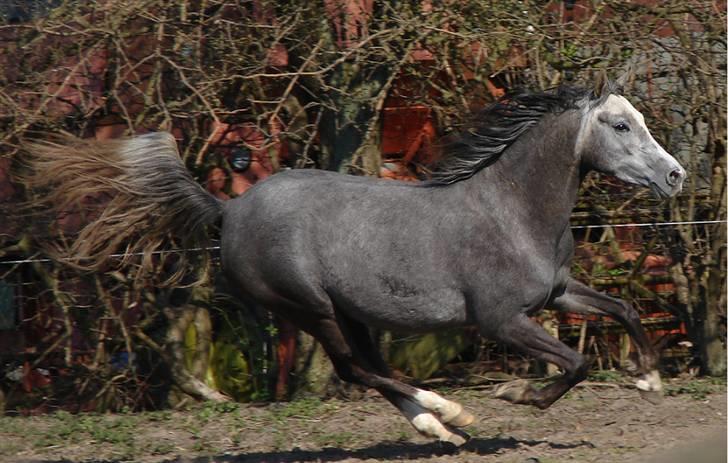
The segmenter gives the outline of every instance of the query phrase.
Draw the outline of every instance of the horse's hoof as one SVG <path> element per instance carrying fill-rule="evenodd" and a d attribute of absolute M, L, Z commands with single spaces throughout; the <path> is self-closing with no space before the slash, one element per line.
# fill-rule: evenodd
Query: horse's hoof
<path fill-rule="evenodd" d="M 460 430 L 453 429 L 451 434 L 441 440 L 450 444 L 454 445 L 455 447 L 459 447 L 465 444 L 470 438 L 468 434 Z"/>
<path fill-rule="evenodd" d="M 646 391 L 641 389 L 637 389 L 643 399 L 654 405 L 660 405 L 664 401 L 664 397 L 662 391 Z"/>
<path fill-rule="evenodd" d="M 520 402 L 525 396 L 526 392 L 530 390 L 530 385 L 528 381 L 523 379 L 512 381 L 497 386 L 494 391 L 494 397 L 500 399 L 515 403 Z"/>
<path fill-rule="evenodd" d="M 474 415 L 464 409 L 460 413 L 453 418 L 444 424 L 456 427 L 464 427 L 469 425 L 473 423 L 475 419 Z"/>
<path fill-rule="evenodd" d="M 660 376 L 658 370 L 652 370 L 644 375 L 636 382 L 636 386 L 642 398 L 655 405 L 660 404 L 663 400 L 663 388 Z"/>

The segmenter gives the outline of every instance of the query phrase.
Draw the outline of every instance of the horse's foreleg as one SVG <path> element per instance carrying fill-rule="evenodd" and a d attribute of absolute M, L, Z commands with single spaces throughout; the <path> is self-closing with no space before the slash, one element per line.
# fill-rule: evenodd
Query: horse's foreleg
<path fill-rule="evenodd" d="M 642 377 L 637 381 L 637 387 L 643 397 L 653 403 L 659 402 L 662 396 L 662 386 L 659 373 L 657 369 L 658 357 L 651 344 L 641 324 L 639 315 L 633 306 L 621 300 L 600 293 L 574 279 L 570 279 L 564 293 L 553 300 L 549 306 L 557 310 L 576 313 L 605 315 L 609 316 L 621 324 L 634 342 L 637 352 L 638 367 Z"/>
<path fill-rule="evenodd" d="M 533 405 L 543 409 L 547 408 L 576 384 L 585 379 L 588 371 L 588 363 L 585 358 L 549 334 L 539 325 L 522 313 L 508 320 L 497 332 L 498 340 L 504 342 L 526 354 L 547 362 L 555 364 L 565 371 L 563 375 L 550 384 L 540 389 L 534 389 L 525 379 L 502 384 L 495 389 L 495 397 L 519 404 Z"/>

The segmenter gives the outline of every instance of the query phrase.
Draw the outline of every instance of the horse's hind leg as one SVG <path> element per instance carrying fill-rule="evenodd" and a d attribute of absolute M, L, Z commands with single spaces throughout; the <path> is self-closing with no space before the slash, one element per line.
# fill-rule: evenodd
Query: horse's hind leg
<path fill-rule="evenodd" d="M 407 390 L 407 395 L 403 397 L 409 402 L 435 414 L 441 423 L 456 427 L 462 427 L 470 425 L 474 420 L 474 416 L 457 403 L 443 398 L 436 393 L 419 389 L 402 383 Z M 387 378 L 391 378 L 390 369 L 382 358 L 379 350 L 374 344 L 366 326 L 353 320 L 342 321 L 345 326 L 344 329 L 353 341 L 356 349 L 378 375 Z M 381 393 L 386 397 L 398 408 L 402 410 L 400 406 L 392 401 L 386 394 Z M 402 406 L 408 406 L 407 402 Z"/>
<path fill-rule="evenodd" d="M 571 278 L 567 284 L 565 292 L 553 300 L 550 306 L 557 310 L 578 313 L 608 315 L 621 324 L 633 340 L 637 350 L 639 371 L 642 375 L 641 379 L 637 381 L 637 387 L 643 397 L 649 401 L 655 403 L 661 401 L 662 386 L 657 367 L 658 358 L 641 324 L 639 315 L 633 306 L 624 301 L 607 296 Z"/>
<path fill-rule="evenodd" d="M 316 338 L 323 346 L 332 362 L 338 376 L 345 381 L 367 386 L 376 389 L 396 407 L 408 419 L 418 432 L 428 436 L 457 445 L 465 443 L 467 435 L 447 427 L 432 413 L 427 409 L 419 404 L 415 397 L 420 390 L 385 376 L 381 376 L 374 372 L 369 360 L 364 357 L 358 347 L 352 343 L 348 342 L 337 321 L 329 318 L 319 320 L 310 330 L 310 334 Z"/>
<path fill-rule="evenodd" d="M 418 432 L 429 437 L 436 437 L 440 440 L 446 442 L 459 446 L 465 443 L 469 438 L 468 434 L 448 424 L 443 424 L 442 418 L 432 411 L 422 406 L 410 397 L 384 389 L 378 389 L 380 393 L 402 413 Z"/>
<path fill-rule="evenodd" d="M 584 357 L 550 335 L 539 325 L 523 314 L 519 314 L 502 325 L 498 333 L 498 340 L 507 343 L 524 353 L 544 361 L 555 364 L 564 370 L 563 375 L 550 384 L 538 390 L 532 388 L 526 380 L 520 380 L 503 384 L 496 388 L 495 397 L 515 403 L 533 405 L 543 409 L 548 407 L 576 384 L 586 378 L 588 370 L 588 363 Z"/>

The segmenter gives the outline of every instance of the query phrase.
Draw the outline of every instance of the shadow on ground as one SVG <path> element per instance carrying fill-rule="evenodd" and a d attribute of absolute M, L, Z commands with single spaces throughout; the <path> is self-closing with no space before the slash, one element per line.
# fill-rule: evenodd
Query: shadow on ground
<path fill-rule="evenodd" d="M 586 446 L 593 449 L 594 445 L 587 441 L 572 443 L 557 443 L 535 440 L 521 440 L 510 437 L 508 438 L 474 438 L 458 449 L 450 444 L 434 443 L 421 444 L 402 442 L 385 442 L 359 449 L 324 448 L 319 450 L 307 450 L 295 449 L 288 451 L 260 452 L 193 457 L 194 458 L 178 457 L 167 460 L 163 463 L 282 463 L 305 462 L 335 462 L 353 458 L 358 459 L 375 459 L 380 461 L 395 460 L 414 460 L 447 455 L 491 455 L 503 450 L 510 450 L 525 446 L 529 447 L 544 444 L 557 449 L 568 449 Z M 21 463 L 75 463 L 69 460 L 27 460 Z M 84 460 L 84 463 L 115 463 L 115 460 Z"/>

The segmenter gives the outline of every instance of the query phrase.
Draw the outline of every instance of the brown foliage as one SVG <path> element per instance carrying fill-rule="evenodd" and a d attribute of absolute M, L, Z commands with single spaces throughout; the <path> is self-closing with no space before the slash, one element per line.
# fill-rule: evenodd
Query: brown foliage
<path fill-rule="evenodd" d="M 49 139 L 36 146 L 39 170 L 14 185 L 2 181 L 3 212 L 13 212 L 11 223 L 0 225 L 0 260 L 36 258 L 42 241 L 54 256 L 103 256 L 99 261 L 67 260 L 0 267 L 5 281 L 33 280 L 37 289 L 28 299 L 55 320 L 41 349 L 67 346 L 79 330 L 74 324 L 94 309 L 117 320 L 121 335 L 96 325 L 83 327 L 90 344 L 135 350 L 132 322 L 112 314 L 137 301 L 147 309 L 167 306 L 167 294 L 136 279 L 142 274 L 149 276 L 149 263 L 174 272 L 188 267 L 177 254 L 168 265 L 150 258 L 151 252 L 186 245 L 155 232 L 169 224 L 159 220 L 161 203 L 148 187 L 134 183 L 145 176 L 117 157 L 118 141 L 101 147 L 92 141 L 47 136 L 64 130 L 80 137 L 102 139 L 156 130 L 171 131 L 179 141 L 180 156 L 195 178 L 205 178 L 213 168 L 218 197 L 234 196 L 230 154 L 232 146 L 246 146 L 265 159 L 271 173 L 283 167 L 329 167 L 356 174 L 378 174 L 383 134 L 380 115 L 389 109 L 406 113 L 408 107 L 427 108 L 427 131 L 441 135 L 455 129 L 471 110 L 516 86 L 546 88 L 562 83 L 590 84 L 596 74 L 606 71 L 614 79 L 630 64 L 634 70 L 625 92 L 646 117 L 657 138 L 687 166 L 690 177 L 683 195 L 667 207 L 608 179 L 589 177 L 573 219 L 579 224 L 712 220 L 714 224 L 653 228 L 643 238 L 637 232 L 606 228 L 576 232 L 583 243 L 576 269 L 582 279 L 604 282 L 641 306 L 656 303 L 688 325 L 694 343 L 713 346 L 697 353 L 708 372 L 709 356 L 723 345 L 725 320 L 725 6 L 713 1 L 578 2 L 570 9 L 565 2 L 504 1 L 434 2 L 323 2 L 108 0 L 101 2 L 68 2 L 35 17 L 0 26 L 0 153 L 15 162 L 20 139 Z M 643 264 L 654 261 L 668 265 L 677 289 L 672 295 L 648 293 L 651 303 L 644 302 Z M 24 218 L 15 205 L 24 188 L 36 189 L 36 205 L 53 205 L 48 227 L 36 216 Z M 54 279 L 80 279 L 97 298 L 82 309 L 73 291 L 63 291 Z M 123 251 L 122 263 L 135 263 L 120 272 L 91 275 L 75 271 L 78 266 L 108 270 L 109 256 Z M 396 161 L 414 170 L 421 158 L 409 152 Z M 190 226 L 180 208 L 170 218 L 177 227 Z M 70 142 L 66 157 L 53 156 Z M 142 330 L 156 324 L 149 314 Z M 0 163 L 1 174 L 8 172 L 6 161 Z M 248 349 L 248 360 L 260 356 Z M 615 285 L 615 272 L 624 284 Z"/>

